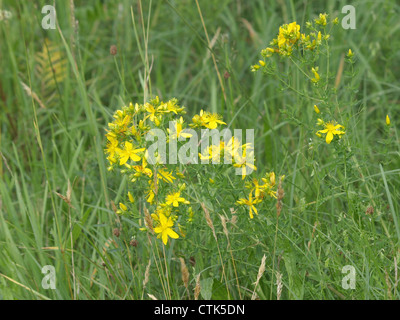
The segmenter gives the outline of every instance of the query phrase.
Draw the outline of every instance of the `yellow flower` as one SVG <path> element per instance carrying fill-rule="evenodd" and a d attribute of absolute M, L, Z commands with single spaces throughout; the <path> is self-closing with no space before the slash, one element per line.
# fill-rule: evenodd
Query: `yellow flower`
<path fill-rule="evenodd" d="M 124 203 L 119 203 L 119 206 L 122 211 L 124 211 L 124 212 L 128 210 L 126 206 L 127 205 L 122 204 Z"/>
<path fill-rule="evenodd" d="M 259 68 L 260 70 L 260 66 L 257 64 L 251 66 L 251 71 L 254 72 L 256 72 Z"/>
<path fill-rule="evenodd" d="M 115 155 L 115 153 L 118 153 L 120 149 L 119 150 L 118 145 L 119 143 L 117 139 L 116 139 L 112 136 L 107 135 L 107 140 L 108 138 L 109 142 L 105 151 L 109 154 L 111 160 L 112 159 L 113 159 Z"/>
<path fill-rule="evenodd" d="M 163 213 L 159 213 L 159 226 L 155 228 L 154 229 L 155 233 L 161 234 L 160 235 L 165 246 L 166 244 L 167 246 L 168 238 L 169 237 L 175 239 L 179 238 L 179 236 L 172 228 L 174 224 L 172 218 L 170 217 L 167 218 Z"/>
<path fill-rule="evenodd" d="M 175 192 L 177 193 L 172 193 L 168 195 L 167 195 L 166 199 L 166 203 L 167 205 L 171 205 L 171 203 L 174 207 L 178 207 L 180 202 L 181 203 L 189 204 L 189 201 L 185 200 L 184 198 L 180 196 L 180 192 Z"/>
<path fill-rule="evenodd" d="M 132 143 L 128 142 L 125 142 L 125 146 L 123 150 L 120 150 L 119 154 L 120 156 L 120 165 L 123 165 L 130 159 L 136 162 L 141 160 L 141 157 L 136 154 L 145 150 L 145 148 L 137 149 L 133 149 L 133 147 Z"/>
<path fill-rule="evenodd" d="M 276 176 L 274 172 L 272 172 L 266 175 L 269 176 L 270 184 L 271 186 L 275 186 L 276 182 Z"/>
<path fill-rule="evenodd" d="M 259 60 L 259 62 L 260 66 L 264 67 L 266 64 L 263 60 Z"/>
<path fill-rule="evenodd" d="M 247 162 L 247 158 L 249 157 L 253 157 L 253 161 L 254 159 L 254 152 L 252 151 L 250 151 L 248 156 L 246 156 L 247 151 L 247 147 L 245 147 L 244 150 L 243 155 L 239 157 L 239 161 L 236 156 L 235 161 L 236 162 L 233 166 L 237 168 L 241 168 L 242 170 L 242 180 L 246 177 L 247 173 L 247 168 L 249 168 L 254 171 L 257 170 L 256 166 L 254 166 L 254 161 L 253 162 L 253 163 Z"/>
<path fill-rule="evenodd" d="M 192 119 L 192 121 L 193 123 L 189 125 L 189 126 L 194 128 L 199 127 L 205 126 L 206 125 L 206 121 L 208 116 L 208 113 L 202 110 L 201 110 L 199 115 L 195 115 Z"/>
<path fill-rule="evenodd" d="M 337 136 L 341 137 L 341 135 L 345 134 L 345 132 L 340 130 L 340 128 L 344 128 L 343 126 L 339 124 L 335 124 L 334 122 L 328 122 L 324 124 L 325 129 L 321 130 L 318 131 L 317 134 L 324 133 L 326 133 L 326 141 L 329 145 L 330 144 L 334 137 L 334 135 L 339 135 Z"/>
<path fill-rule="evenodd" d="M 351 58 L 355 55 L 354 54 L 350 48 L 347 54 L 347 57 L 350 58 Z"/>
<path fill-rule="evenodd" d="M 121 110 L 118 110 L 117 113 L 117 118 L 114 122 L 115 125 L 119 127 L 126 127 L 129 123 L 131 121 L 131 117 L 128 115 L 127 115 L 123 117 Z"/>
<path fill-rule="evenodd" d="M 318 70 L 319 69 L 317 66 L 316 68 L 312 68 L 312 71 L 314 75 L 314 78 L 310 80 L 313 82 L 316 83 L 320 80 L 320 75 L 319 77 Z"/>
<path fill-rule="evenodd" d="M 147 167 L 147 163 L 145 159 L 145 157 L 143 157 L 142 161 L 142 165 L 133 166 L 133 170 L 134 168 L 136 172 L 133 174 L 134 178 L 132 181 L 133 182 L 137 180 L 135 179 L 143 175 L 150 177 L 152 176 L 152 170 L 148 168 Z"/>
<path fill-rule="evenodd" d="M 271 57 L 275 52 L 279 52 L 279 50 L 272 48 L 268 47 L 266 48 L 261 51 L 261 55 L 264 57 Z"/>
<path fill-rule="evenodd" d="M 149 114 L 145 119 L 149 118 L 150 120 L 150 121 L 154 122 L 157 127 L 160 123 L 160 122 L 156 114 L 159 112 L 158 108 L 156 109 L 152 104 L 148 103 L 145 104 L 145 109 Z"/>
<path fill-rule="evenodd" d="M 267 173 L 265 178 L 261 178 L 264 183 L 264 185 L 262 185 L 263 191 L 265 193 L 274 198 L 277 198 L 276 193 L 276 191 L 272 189 L 275 186 L 276 182 L 276 176 L 274 172 L 270 172 L 272 173 Z M 281 178 L 282 180 L 282 177 Z"/>
<path fill-rule="evenodd" d="M 290 55 L 292 51 L 292 46 L 299 40 L 301 35 L 300 32 L 300 26 L 295 22 L 293 22 L 289 24 L 285 24 L 279 28 L 279 33 L 276 41 L 279 48 L 279 53 L 282 55 Z"/>
<path fill-rule="evenodd" d="M 134 199 L 133 194 L 132 196 L 131 192 L 128 192 L 128 197 L 130 202 L 133 203 L 134 203 L 135 200 Z"/>
<path fill-rule="evenodd" d="M 213 113 L 215 114 L 209 114 L 206 120 L 206 122 L 205 127 L 209 129 L 216 129 L 219 124 L 225 124 L 226 126 L 226 123 L 221 120 L 221 116 L 217 114 Z"/>
<path fill-rule="evenodd" d="M 153 203 L 155 195 L 153 189 L 149 189 L 147 192 L 146 201 L 151 204 Z"/>
<path fill-rule="evenodd" d="M 160 168 L 157 173 L 157 182 L 161 177 L 161 181 L 162 180 L 168 183 L 173 183 L 173 180 L 177 179 L 172 175 L 172 172 L 167 172 L 169 171 Z"/>
<path fill-rule="evenodd" d="M 320 112 L 320 111 L 317 105 L 314 105 L 314 109 L 317 114 L 321 113 Z"/>
<path fill-rule="evenodd" d="M 324 14 L 320 13 L 319 15 L 319 19 L 315 19 L 316 24 L 323 25 L 321 26 L 326 26 L 327 22 L 327 15 L 325 12 Z"/>
<path fill-rule="evenodd" d="M 260 199 L 258 198 L 263 198 L 264 191 L 263 189 L 263 185 L 260 185 L 257 179 L 255 177 L 252 181 L 252 185 L 251 183 L 248 188 L 251 189 L 251 192 L 254 191 L 255 198 Z"/>
<path fill-rule="evenodd" d="M 190 127 L 196 128 L 197 127 L 205 127 L 211 129 L 215 129 L 220 124 L 227 124 L 221 120 L 221 116 L 215 113 L 214 114 L 201 110 L 199 115 L 195 115 L 192 119 L 193 124 L 190 124 Z M 256 65 L 251 68 L 255 67 L 254 71 L 260 68 L 260 65 Z"/>
<path fill-rule="evenodd" d="M 258 214 L 258 212 L 255 206 L 254 205 L 259 203 L 260 201 L 260 200 L 256 198 L 254 200 L 252 196 L 252 191 L 249 195 L 249 199 L 242 198 L 237 201 L 237 204 L 249 206 L 249 215 L 252 220 L 254 216 L 253 213 Z"/>
<path fill-rule="evenodd" d="M 220 145 L 212 145 L 208 147 L 209 148 L 204 150 L 205 154 L 204 155 L 200 153 L 199 154 L 200 159 L 203 160 L 207 160 L 212 159 L 213 163 L 220 163 L 220 159 L 223 148 L 224 143 L 220 141 Z M 208 155 L 207 153 L 208 151 Z"/>
<path fill-rule="evenodd" d="M 390 123 L 390 119 L 388 115 L 386 115 L 386 125 L 389 126 L 391 122 Z"/>
<path fill-rule="evenodd" d="M 176 114 L 181 113 L 184 109 L 184 107 L 180 107 L 177 105 L 177 101 L 176 99 L 172 99 L 160 106 L 160 110 L 161 109 L 166 113 L 170 113 L 172 112 Z"/>
<path fill-rule="evenodd" d="M 169 128 L 167 128 L 168 134 L 169 134 L 171 135 L 170 138 L 175 139 L 181 137 L 186 138 L 188 138 L 192 137 L 192 134 L 182 132 L 183 130 L 182 126 L 183 122 L 184 122 L 182 117 L 177 121 L 175 123 L 175 130 L 171 130 L 173 131 L 171 132 Z M 172 135 L 171 134 L 172 133 Z"/>
<path fill-rule="evenodd" d="M 224 150 L 225 159 L 228 161 L 233 158 L 241 156 L 239 152 L 240 149 L 247 148 L 251 148 L 251 144 L 249 143 L 242 145 L 240 145 L 240 141 L 235 137 L 232 137 L 224 147 L 223 146 Z"/>

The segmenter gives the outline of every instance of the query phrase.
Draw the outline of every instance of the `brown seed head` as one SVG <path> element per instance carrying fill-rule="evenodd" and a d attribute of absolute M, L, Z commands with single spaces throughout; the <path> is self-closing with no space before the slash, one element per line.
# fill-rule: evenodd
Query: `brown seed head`
<path fill-rule="evenodd" d="M 117 54 L 117 47 L 114 45 L 113 44 L 110 48 L 110 53 L 113 57 L 114 56 Z"/>
<path fill-rule="evenodd" d="M 120 230 L 117 228 L 116 227 L 113 231 L 114 236 L 119 237 L 120 235 Z"/>

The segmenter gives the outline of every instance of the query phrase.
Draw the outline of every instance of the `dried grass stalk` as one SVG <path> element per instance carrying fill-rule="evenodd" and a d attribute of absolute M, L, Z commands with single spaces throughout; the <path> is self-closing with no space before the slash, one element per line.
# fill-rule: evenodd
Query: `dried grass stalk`
<path fill-rule="evenodd" d="M 252 296 L 251 300 L 255 300 L 257 296 L 256 293 L 256 289 L 259 283 L 259 282 L 265 271 L 265 265 L 266 257 L 264 253 L 259 269 L 256 281 L 254 284 L 255 286 Z"/>

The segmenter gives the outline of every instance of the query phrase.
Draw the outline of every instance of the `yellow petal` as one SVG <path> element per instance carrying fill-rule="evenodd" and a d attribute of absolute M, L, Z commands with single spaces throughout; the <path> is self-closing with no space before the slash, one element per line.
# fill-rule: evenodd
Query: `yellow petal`
<path fill-rule="evenodd" d="M 329 131 L 326 136 L 326 141 L 329 145 L 333 139 L 333 133 L 330 131 Z"/>
<path fill-rule="evenodd" d="M 120 158 L 120 165 L 123 165 L 128 161 L 129 157 L 130 156 L 124 156 Z"/>
<path fill-rule="evenodd" d="M 130 157 L 133 161 L 137 162 L 141 160 L 141 157 L 133 153 L 133 154 L 130 155 Z"/>
<path fill-rule="evenodd" d="M 167 245 L 168 240 L 168 236 L 167 231 L 164 231 L 162 234 L 162 240 L 165 246 L 166 245 Z"/>
<path fill-rule="evenodd" d="M 179 237 L 179 236 L 176 232 L 171 229 L 167 229 L 167 232 L 168 236 L 174 239 L 178 239 Z"/>
<path fill-rule="evenodd" d="M 154 228 L 154 231 L 157 233 L 161 233 L 162 232 L 162 228 L 161 227 L 158 227 Z"/>

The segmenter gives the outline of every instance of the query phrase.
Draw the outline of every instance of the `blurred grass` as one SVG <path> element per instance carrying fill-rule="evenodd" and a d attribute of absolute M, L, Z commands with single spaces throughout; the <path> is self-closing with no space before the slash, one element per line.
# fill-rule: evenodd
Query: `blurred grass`
<path fill-rule="evenodd" d="M 391 143 L 385 144 L 384 118 L 388 112 L 395 127 L 400 114 L 400 41 L 398 36 L 400 7 L 396 1 L 352 1 L 357 13 L 357 30 L 338 29 L 332 40 L 332 59 L 329 72 L 336 76 L 342 53 L 351 48 L 357 56 L 356 73 L 352 84 L 356 89 L 356 102 L 341 96 L 349 105 L 342 106 L 361 116 L 351 120 L 355 144 L 352 149 L 362 154 L 358 177 L 351 177 L 351 192 L 346 195 L 341 186 L 331 189 L 331 198 L 319 199 L 319 188 L 329 188 L 335 184 L 335 174 L 342 174 L 335 160 L 320 165 L 332 172 L 327 176 L 310 178 L 312 169 L 307 160 L 308 137 L 284 117 L 282 111 L 293 104 L 297 113 L 312 113 L 308 104 L 280 91 L 279 85 L 270 78 L 250 73 L 250 65 L 257 61 L 259 52 L 276 34 L 280 25 L 296 20 L 301 26 L 321 12 L 342 18 L 341 9 L 347 1 L 254 1 L 232 0 L 199 2 L 212 47 L 208 47 L 195 1 L 153 1 L 148 21 L 149 2 L 141 1 L 142 16 L 139 1 L 75 1 L 75 13 L 71 11 L 70 1 L 56 2 L 58 30 L 43 30 L 40 26 L 44 1 L 23 1 L 0 0 L 0 9 L 10 10 L 14 16 L 6 23 L 0 21 L 0 149 L 0 299 L 73 299 L 137 299 L 142 297 L 142 282 L 150 251 L 140 241 L 138 247 L 129 247 L 129 243 L 111 236 L 115 223 L 110 201 L 118 202 L 127 187 L 113 174 L 107 173 L 103 154 L 105 126 L 117 108 L 132 101 L 144 102 L 146 91 L 165 100 L 176 96 L 191 116 L 203 108 L 221 113 L 232 128 L 255 128 L 255 149 L 259 170 L 273 170 L 286 175 L 285 222 L 279 226 L 281 267 L 287 299 L 374 299 L 389 298 L 387 276 L 394 289 L 394 257 L 400 258 L 398 231 L 399 207 L 400 146 L 396 130 Z M 265 225 L 253 225 L 246 238 L 236 238 L 232 245 L 242 285 L 251 290 L 263 253 L 271 251 L 275 228 L 273 216 L 266 214 Z M 57 45 L 68 63 L 66 79 L 56 85 L 54 102 L 44 108 L 26 92 L 20 82 L 27 84 L 40 97 L 42 80 L 36 71 L 35 55 L 42 50 L 46 39 Z M 174 256 L 197 257 L 192 273 L 212 276 L 219 267 L 214 244 L 199 233 L 187 240 L 201 245 L 194 250 L 188 243 L 185 253 L 168 247 L 172 277 L 178 279 L 172 289 L 172 297 L 184 296 L 179 271 L 179 263 Z M 341 288 L 341 267 L 347 264 L 355 265 L 357 272 L 357 289 L 346 291 Z M 41 267 L 53 264 L 57 271 L 57 290 L 43 290 Z M 258 293 L 261 299 L 275 299 L 269 275 L 259 285 Z M 54 193 L 66 195 L 69 179 L 72 184 L 72 231 L 69 227 L 68 205 Z M 141 25 L 148 31 L 148 51 L 151 87 L 145 88 L 144 51 L 147 43 Z M 153 268 L 154 275 L 145 292 L 163 296 L 157 273 Z M 226 95 L 225 101 L 209 49 L 215 56 Z M 114 238 L 118 245 L 105 252 L 103 248 L 108 238 Z M 376 211 L 371 221 L 364 213 L 367 205 L 373 205 Z M 111 45 L 117 45 L 118 53 L 114 58 L 109 52 Z M 313 233 L 316 213 L 322 226 Z M 266 273 L 275 272 L 269 259 Z M 134 15 L 137 32 L 135 37 L 131 8 Z M 71 262 L 71 249 L 74 253 L 74 266 Z M 72 26 L 73 16 L 80 23 Z M 227 253 L 225 257 L 228 266 L 230 257 Z M 307 252 L 308 240 L 313 243 Z M 400 298 L 398 290 L 392 296 Z M 319 205 L 311 205 L 318 198 Z M 95 281 L 90 276 L 96 271 Z"/>

